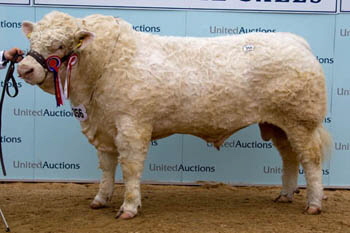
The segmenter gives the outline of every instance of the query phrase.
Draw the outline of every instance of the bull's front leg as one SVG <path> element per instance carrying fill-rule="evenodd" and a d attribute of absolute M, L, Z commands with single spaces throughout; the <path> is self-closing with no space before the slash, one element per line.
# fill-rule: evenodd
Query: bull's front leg
<path fill-rule="evenodd" d="M 128 118 L 118 124 L 118 134 L 116 138 L 116 144 L 120 155 L 119 160 L 122 169 L 124 182 L 125 186 L 124 201 L 117 214 L 116 218 L 127 219 L 133 218 L 137 213 L 141 205 L 140 181 L 144 166 L 144 161 L 147 155 L 150 139 L 151 141 L 151 133 L 152 129 L 149 125 L 136 123 Z"/>
<path fill-rule="evenodd" d="M 111 199 L 113 194 L 114 189 L 115 177 L 116 168 L 118 163 L 118 154 L 116 153 L 111 153 L 103 152 L 99 151 L 98 154 L 99 162 L 99 166 L 102 171 L 102 177 L 100 181 L 99 190 L 93 201 L 90 203 L 91 208 L 96 209 L 101 208 L 106 206 Z"/>

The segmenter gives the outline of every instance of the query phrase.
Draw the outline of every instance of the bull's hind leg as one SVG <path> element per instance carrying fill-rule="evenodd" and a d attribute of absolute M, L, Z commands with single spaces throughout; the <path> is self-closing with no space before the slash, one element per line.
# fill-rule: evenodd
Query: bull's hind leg
<path fill-rule="evenodd" d="M 102 171 L 102 177 L 100 181 L 99 190 L 93 201 L 91 202 L 90 206 L 95 209 L 105 207 L 112 197 L 114 189 L 116 167 L 118 163 L 118 158 L 117 153 L 112 153 L 100 152 L 99 150 L 98 154 L 99 160 L 99 165 Z"/>
<path fill-rule="evenodd" d="M 323 155 L 322 146 L 322 141 L 319 136 L 317 130 L 309 130 L 301 126 L 299 127 L 295 127 L 290 133 L 289 131 L 288 137 L 291 143 L 293 150 L 298 153 L 299 160 L 302 165 L 305 172 L 305 176 L 307 185 L 307 199 L 306 212 L 309 214 L 318 214 L 321 212 L 321 208 L 323 196 L 322 171 L 322 161 Z"/>
<path fill-rule="evenodd" d="M 294 194 L 297 190 L 297 183 L 298 177 L 299 163 L 297 158 L 297 154 L 293 151 L 289 141 L 288 140 L 286 134 L 282 130 L 278 128 L 275 133 L 275 136 L 271 139 L 278 150 L 282 158 L 283 164 L 282 185 L 282 189 L 280 195 L 274 200 L 280 202 L 292 202 Z"/>
<path fill-rule="evenodd" d="M 268 140 L 272 139 L 273 144 L 278 150 L 282 158 L 283 164 L 282 185 L 282 189 L 279 196 L 274 200 L 277 202 L 292 202 L 294 194 L 297 190 L 297 184 L 299 164 L 296 153 L 292 149 L 291 145 L 284 131 L 278 127 L 271 124 L 265 123 L 261 123 L 263 124 L 259 124 L 261 132 L 262 137 L 264 140 Z"/>

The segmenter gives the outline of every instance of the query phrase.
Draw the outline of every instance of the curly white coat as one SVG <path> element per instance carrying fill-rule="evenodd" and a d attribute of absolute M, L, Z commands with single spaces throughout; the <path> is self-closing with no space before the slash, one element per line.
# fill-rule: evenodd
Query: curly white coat
<path fill-rule="evenodd" d="M 299 161 L 303 166 L 306 173 L 308 193 L 307 211 L 312 214 L 321 212 L 322 186 L 321 164 L 325 149 L 330 146 L 330 137 L 321 125 L 326 113 L 326 94 L 325 79 L 321 66 L 310 50 L 309 46 L 305 40 L 290 33 L 254 33 L 242 35 L 211 38 L 174 37 L 154 35 L 134 31 L 131 25 L 121 19 L 109 16 L 95 15 L 80 19 L 58 12 L 52 12 L 35 24 L 23 22 L 23 30 L 30 38 L 31 49 L 37 51 L 46 58 L 53 54 L 62 57 L 73 50 L 78 54 L 79 60 L 72 70 L 71 90 L 71 102 L 73 106 L 83 105 L 87 111 L 88 119 L 81 122 L 82 131 L 97 149 L 103 174 L 99 191 L 91 205 L 94 209 L 105 206 L 112 197 L 115 171 L 118 160 L 121 165 L 126 188 L 123 204 L 118 214 L 122 218 L 130 218 L 136 215 L 141 202 L 140 187 L 140 179 L 150 140 L 162 138 L 177 133 L 194 135 L 214 144 L 217 148 L 233 133 L 251 124 L 259 123 L 263 140 L 272 140 L 282 156 L 284 166 L 283 185 L 278 201 L 291 201 L 297 186 L 297 180 Z M 18 72 L 28 83 L 37 84 L 47 92 L 54 93 L 52 76 L 31 57 L 27 56 L 19 65 Z M 60 71 L 62 77 L 65 77 L 65 63 Z"/>

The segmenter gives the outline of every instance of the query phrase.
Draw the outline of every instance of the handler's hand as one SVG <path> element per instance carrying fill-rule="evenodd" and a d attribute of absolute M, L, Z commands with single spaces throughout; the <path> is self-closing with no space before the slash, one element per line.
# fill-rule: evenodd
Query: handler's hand
<path fill-rule="evenodd" d="M 6 60 L 14 61 L 13 60 L 16 54 L 18 54 L 19 55 L 16 60 L 15 62 L 20 62 L 23 58 L 23 56 L 22 56 L 24 53 L 21 49 L 17 48 L 12 48 L 4 52 L 4 56 Z"/>

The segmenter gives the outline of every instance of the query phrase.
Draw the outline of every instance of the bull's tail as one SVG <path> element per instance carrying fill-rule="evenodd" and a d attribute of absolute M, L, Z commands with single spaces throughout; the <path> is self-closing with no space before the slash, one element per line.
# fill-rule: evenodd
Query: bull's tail
<path fill-rule="evenodd" d="M 316 133 L 318 137 L 321 150 L 321 162 L 329 160 L 332 152 L 333 141 L 331 136 L 329 132 L 322 126 L 321 125 L 318 129 L 317 127 Z"/>

